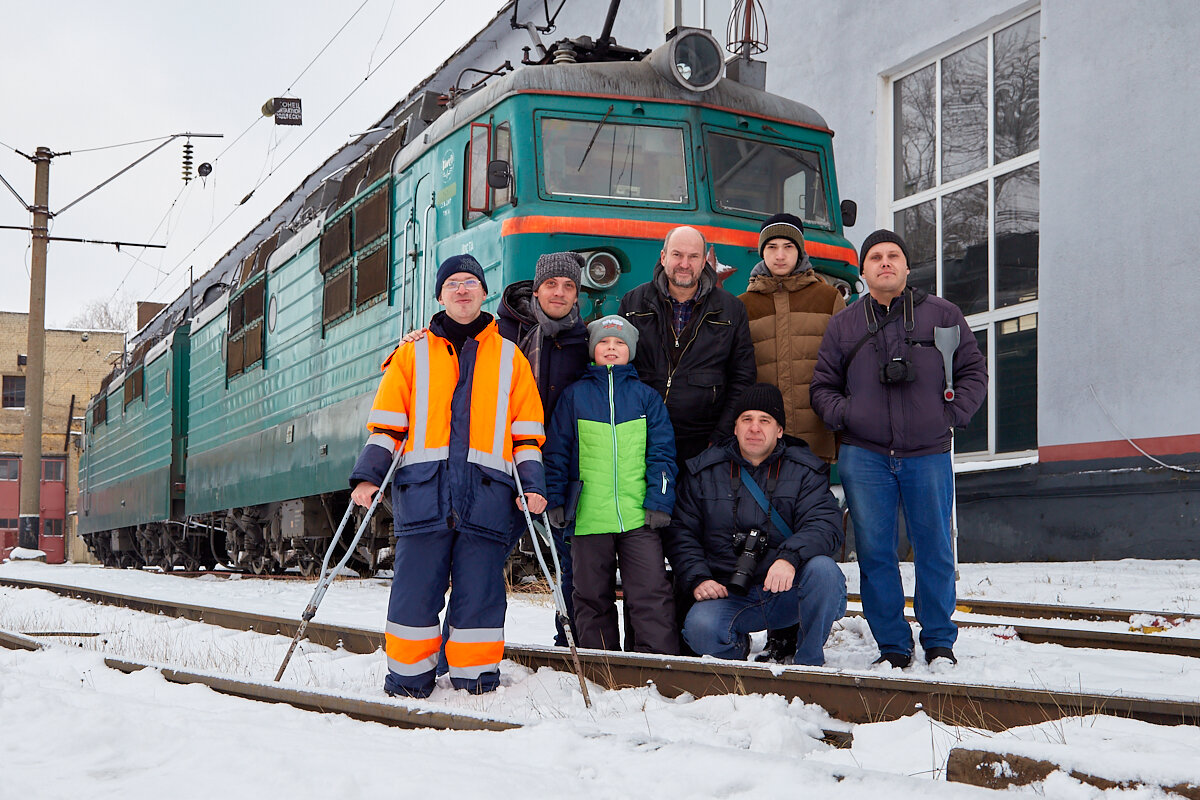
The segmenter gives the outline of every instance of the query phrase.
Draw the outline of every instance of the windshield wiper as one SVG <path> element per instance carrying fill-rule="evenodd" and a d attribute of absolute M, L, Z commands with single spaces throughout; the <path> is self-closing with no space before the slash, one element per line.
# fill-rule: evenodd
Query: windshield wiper
<path fill-rule="evenodd" d="M 591 138 L 579 165 L 576 172 L 581 171 L 592 148 L 597 137 L 605 122 L 614 109 L 614 106 L 610 104 L 606 112 L 598 124 Z"/>

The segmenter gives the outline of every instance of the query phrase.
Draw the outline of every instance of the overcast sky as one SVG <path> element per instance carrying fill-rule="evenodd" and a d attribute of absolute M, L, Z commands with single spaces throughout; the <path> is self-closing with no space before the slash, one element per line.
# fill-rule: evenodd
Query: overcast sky
<path fill-rule="evenodd" d="M 174 141 L 147 160 L 52 221 L 51 235 L 166 244 L 165 251 L 50 242 L 46 312 L 48 326 L 63 325 L 89 302 L 119 297 L 168 302 L 186 289 L 189 264 L 201 275 L 336 149 L 367 128 L 494 16 L 503 0 L 449 0 L 364 84 L 364 80 L 438 4 L 437 0 L 352 0 L 342 3 L 312 0 L 212 0 L 202 3 L 144 0 L 35 3 L 0 0 L 5 35 L 0 53 L 0 172 L 28 204 L 34 201 L 34 166 L 12 149 L 31 154 L 40 146 L 73 153 L 52 159 L 49 206 L 55 212 L 152 149 L 162 140 L 91 152 L 81 151 L 190 131 L 225 134 L 223 139 L 193 139 L 195 164 L 212 162 L 212 176 L 185 185 L 181 178 L 182 139 Z M 0 310 L 28 311 L 30 250 L 28 233 L 0 229 Z M 303 101 L 304 126 L 282 128 L 260 114 L 263 101 L 289 91 Z M 0 183 L 0 225 L 30 225 L 30 216 Z M 301 78 L 296 78 L 353 14 L 353 19 Z M 359 84 L 363 85 L 314 135 L 317 125 Z M 238 209 L 237 203 L 264 178 L 250 201 Z"/>

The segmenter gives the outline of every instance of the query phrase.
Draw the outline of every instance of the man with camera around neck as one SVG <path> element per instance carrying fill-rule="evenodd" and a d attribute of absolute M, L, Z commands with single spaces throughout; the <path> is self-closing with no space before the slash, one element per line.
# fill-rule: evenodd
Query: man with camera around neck
<path fill-rule="evenodd" d="M 744 660 L 750 653 L 750 633 L 800 624 L 800 633 L 793 663 L 818 666 L 824 663 L 823 647 L 834 622 L 844 616 L 846 600 L 845 578 L 833 557 L 842 544 L 841 514 L 828 486 L 828 466 L 800 441 L 784 437 L 785 411 L 780 389 L 760 382 L 746 389 L 734 406 L 734 435 L 689 460 L 679 485 L 672 523 L 665 529 L 664 544 L 678 584 L 690 590 L 696 601 L 687 614 L 682 630 L 685 641 L 697 654 Z"/>
<path fill-rule="evenodd" d="M 908 252 L 904 240 L 893 231 L 879 230 L 868 236 L 861 247 L 860 266 L 868 292 L 832 319 L 823 339 L 810 390 L 813 407 L 828 427 L 840 434 L 839 472 L 854 525 L 864 613 L 881 654 L 875 663 L 903 669 L 911 663 L 914 648 L 910 626 L 904 618 L 904 593 L 898 566 L 898 510 L 902 505 L 915 567 L 915 611 L 921 628 L 920 640 L 927 663 L 957 663 L 953 651 L 958 629 L 951 620 L 956 598 L 951 520 L 953 497 L 952 428 L 966 426 L 985 398 L 988 383 L 986 361 L 960 310 L 951 302 L 908 287 Z"/>

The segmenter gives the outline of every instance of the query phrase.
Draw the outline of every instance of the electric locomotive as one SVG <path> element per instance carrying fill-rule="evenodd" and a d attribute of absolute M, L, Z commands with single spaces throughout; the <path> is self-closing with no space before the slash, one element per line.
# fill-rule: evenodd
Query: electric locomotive
<path fill-rule="evenodd" d="M 659 49 L 646 54 L 615 47 L 610 38 L 565 40 L 546 49 L 546 58 L 445 97 L 425 93 L 379 124 L 389 131 L 366 154 L 323 180 L 251 243 L 253 249 L 221 271 L 200 300 L 133 351 L 90 403 L 81 473 L 80 531 L 103 563 L 117 566 L 210 567 L 219 563 L 259 572 L 314 571 L 348 500 L 347 476 L 366 436 L 365 423 L 383 360 L 404 332 L 423 325 L 437 309 L 432 289 L 438 264 L 450 254 L 470 253 L 483 265 L 491 293 L 485 308 L 494 311 L 504 285 L 529 277 L 543 252 L 573 250 L 586 256 L 579 306 L 587 319 L 614 312 L 622 293 L 651 278 L 665 234 L 679 224 L 701 230 L 727 289 L 741 292 L 758 257 L 758 231 L 764 218 L 784 210 L 804 219 L 808 253 L 816 269 L 848 295 L 857 279 L 856 254 L 842 233 L 853 217 L 853 204 L 838 197 L 831 129 L 811 107 L 723 78 L 721 48 L 706 30 L 680 29 Z M 360 544 L 354 563 L 366 573 L 388 565 L 392 546 L 390 510 L 385 501 Z"/>

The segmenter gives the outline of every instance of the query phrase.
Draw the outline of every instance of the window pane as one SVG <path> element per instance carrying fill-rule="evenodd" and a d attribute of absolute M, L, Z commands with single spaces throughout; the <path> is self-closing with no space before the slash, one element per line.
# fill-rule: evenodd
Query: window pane
<path fill-rule="evenodd" d="M 1040 15 L 1036 14 L 997 33 L 994 40 L 995 73 L 994 77 L 995 159 L 997 163 L 1037 149 L 1039 145 L 1039 86 L 1040 56 L 1039 27 Z"/>
<path fill-rule="evenodd" d="M 59 459 L 42 459 L 42 480 L 50 482 L 63 482 L 65 478 L 65 462 Z"/>
<path fill-rule="evenodd" d="M 995 220 L 996 261 L 995 270 L 997 308 L 1038 299 L 1039 221 L 1039 164 L 1033 165 L 995 178 L 996 203 Z"/>
<path fill-rule="evenodd" d="M 490 126 L 483 124 L 472 124 L 469 148 L 469 168 L 468 172 L 469 186 L 469 205 L 468 212 L 486 212 L 488 208 L 489 188 L 486 181 L 486 169 L 489 158 L 490 138 Z"/>
<path fill-rule="evenodd" d="M 936 235 L 935 202 L 933 200 L 899 211 L 895 216 L 894 223 L 896 232 L 905 240 L 909 256 L 910 272 L 907 285 L 927 291 L 931 294 L 936 294 Z"/>
<path fill-rule="evenodd" d="M 955 303 L 967 315 L 989 310 L 988 277 L 987 208 L 987 195 L 986 184 L 979 184 L 942 197 L 943 233 L 943 297 Z"/>
<path fill-rule="evenodd" d="M 935 84 L 936 79 L 935 66 L 931 65 L 896 82 L 894 92 L 895 122 L 895 197 L 899 199 L 932 187 L 935 179 L 935 147 L 936 125 Z"/>
<path fill-rule="evenodd" d="M 19 461 L 14 458 L 0 459 L 0 480 L 7 481 L 17 481 L 19 478 Z"/>
<path fill-rule="evenodd" d="M 987 151 L 987 52 L 986 41 L 980 41 L 942 60 L 942 165 L 941 182 L 946 183 L 986 167 Z"/>
<path fill-rule="evenodd" d="M 507 122 L 496 127 L 493 159 L 508 161 L 512 169 L 511 138 L 510 126 Z M 505 187 L 504 189 L 492 189 L 492 200 L 493 208 L 498 208 L 511 202 L 511 187 Z"/>
<path fill-rule="evenodd" d="M 689 202 L 689 197 L 682 129 L 608 123 L 599 126 L 599 121 L 544 118 L 541 123 L 545 191 L 558 199 L 610 199 L 654 201 L 681 204 Z"/>
<path fill-rule="evenodd" d="M 781 211 L 798 216 L 807 224 L 828 228 L 830 224 L 819 152 L 755 140 L 711 133 L 706 137 L 712 168 L 715 205 L 718 209 L 746 212 L 767 216 Z"/>
<path fill-rule="evenodd" d="M 956 453 L 982 452 L 988 451 L 989 426 L 987 401 L 985 400 L 967 427 L 960 430 L 956 430 L 954 446 Z M 986 328 L 974 332 L 979 347 L 986 360 L 988 351 L 987 346 L 988 332 Z M 989 362 L 989 375 L 992 368 Z"/>
<path fill-rule="evenodd" d="M 25 404 L 25 376 L 3 376 L 2 381 L 2 407 L 7 408 L 24 408 Z"/>
<path fill-rule="evenodd" d="M 996 323 L 997 334 L 996 367 L 996 452 L 1006 452 L 1035 449 L 1037 445 L 1037 314 L 1030 314 Z"/>

